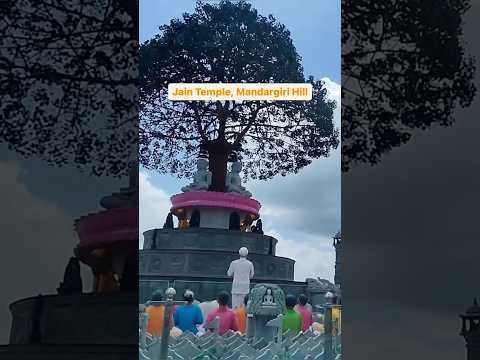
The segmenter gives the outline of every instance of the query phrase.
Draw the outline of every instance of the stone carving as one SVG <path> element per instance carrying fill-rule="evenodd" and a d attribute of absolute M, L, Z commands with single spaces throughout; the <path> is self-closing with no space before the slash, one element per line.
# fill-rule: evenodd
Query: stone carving
<path fill-rule="evenodd" d="M 262 283 L 256 285 L 251 291 L 249 297 L 249 302 L 247 306 L 247 313 L 255 315 L 259 315 L 276 316 L 282 313 L 285 307 L 285 296 L 279 285 Z"/>
<path fill-rule="evenodd" d="M 251 291 L 249 295 L 249 301 L 247 305 L 248 322 L 247 329 L 247 337 L 262 338 L 268 341 L 272 341 L 277 334 L 275 328 L 268 325 L 268 322 L 274 319 L 279 315 L 283 313 L 285 308 L 285 295 L 278 285 L 267 283 L 260 284 L 257 284 Z"/>
<path fill-rule="evenodd" d="M 163 228 L 174 228 L 173 218 L 173 214 L 170 212 L 169 212 L 166 218 L 165 222 L 163 226 Z"/>
<path fill-rule="evenodd" d="M 267 306 L 273 305 L 275 304 L 275 300 L 272 294 L 272 290 L 271 288 L 267 288 L 266 292 L 263 298 L 262 305 L 269 305 Z"/>
<path fill-rule="evenodd" d="M 197 171 L 194 176 L 192 183 L 186 186 L 181 189 L 183 192 L 203 190 L 207 190 L 211 183 L 212 177 L 212 173 L 208 169 L 209 164 L 207 159 L 203 158 L 199 158 L 197 161 Z"/>
<path fill-rule="evenodd" d="M 83 285 L 80 273 L 80 267 L 79 260 L 75 257 L 71 257 L 66 267 L 63 280 L 57 289 L 58 294 L 73 294 L 82 293 Z"/>
<path fill-rule="evenodd" d="M 251 197 L 252 194 L 242 186 L 241 181 L 240 173 L 242 169 L 242 165 L 240 161 L 234 161 L 231 166 L 231 172 L 227 172 L 226 182 L 226 186 L 227 192 L 231 192 L 240 194 L 249 197 Z"/>

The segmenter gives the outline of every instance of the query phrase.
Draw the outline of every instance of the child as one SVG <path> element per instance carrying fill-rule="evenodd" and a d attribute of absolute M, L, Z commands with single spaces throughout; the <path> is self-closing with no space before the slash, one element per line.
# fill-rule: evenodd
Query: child
<path fill-rule="evenodd" d="M 148 316 L 147 332 L 155 336 L 161 336 L 163 332 L 164 323 L 165 309 L 164 305 L 151 305 L 147 306 L 145 310 Z M 162 292 L 158 290 L 152 294 L 151 301 L 162 301 Z M 172 329 L 172 317 L 171 322 L 168 329 Z"/>
<path fill-rule="evenodd" d="M 294 310 L 294 306 L 296 305 L 296 297 L 290 294 L 287 295 L 285 300 L 286 302 L 286 310 L 283 317 L 283 331 L 290 330 L 295 334 L 297 334 L 301 331 L 302 327 L 302 319 L 301 315 Z"/>
<path fill-rule="evenodd" d="M 303 294 L 300 294 L 298 300 L 298 305 L 297 305 L 295 310 L 301 315 L 302 319 L 302 331 L 305 331 L 309 329 L 313 322 L 313 317 L 312 312 L 307 305 L 307 296 Z"/>

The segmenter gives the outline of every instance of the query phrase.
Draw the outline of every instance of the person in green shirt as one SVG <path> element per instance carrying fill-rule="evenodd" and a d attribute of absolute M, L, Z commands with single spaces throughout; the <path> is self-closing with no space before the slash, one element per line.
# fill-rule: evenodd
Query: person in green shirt
<path fill-rule="evenodd" d="M 285 297 L 286 306 L 286 310 L 283 317 L 283 331 L 289 330 L 296 334 L 300 332 L 302 328 L 302 319 L 301 315 L 294 310 L 294 306 L 295 306 L 297 301 L 295 296 L 290 294 Z"/>

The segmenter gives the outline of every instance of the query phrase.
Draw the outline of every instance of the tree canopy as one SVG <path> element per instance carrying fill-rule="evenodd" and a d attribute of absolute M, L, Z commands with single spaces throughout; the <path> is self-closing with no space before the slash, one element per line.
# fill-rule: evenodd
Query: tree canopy
<path fill-rule="evenodd" d="M 288 30 L 271 15 L 267 17 L 261 15 L 246 1 L 220 1 L 216 6 L 199 1 L 193 14 L 184 14 L 182 19 L 173 19 L 169 24 L 160 27 L 160 34 L 140 46 L 140 162 L 144 167 L 187 177 L 192 175 L 193 166 L 201 148 L 208 153 L 213 174 L 213 188 L 221 192 L 228 158 L 233 153 L 242 157 L 245 178 L 269 179 L 279 173 L 285 175 L 290 172 L 296 172 L 311 163 L 313 159 L 328 156 L 332 148 L 338 147 L 338 130 L 334 128 L 333 113 L 336 103 L 328 98 L 327 91 L 322 81 L 304 77 L 301 59 L 296 50 Z M 313 84 L 313 99 L 309 101 L 284 101 L 280 102 L 248 101 L 203 102 L 199 101 L 169 101 L 167 95 L 168 83 L 200 83 L 204 82 L 237 83 L 302 83 L 307 81 Z"/>
<path fill-rule="evenodd" d="M 57 166 L 71 164 L 97 175 L 127 175 L 130 164 L 137 158 L 138 120 L 137 99 L 138 63 L 137 2 L 126 0 L 41 0 L 3 1 L 0 10 L 0 119 L 0 143 L 5 143 L 11 150 L 26 156 L 35 156 Z"/>
<path fill-rule="evenodd" d="M 436 124 L 447 126 L 454 122 L 454 110 L 459 106 L 469 106 L 476 90 L 473 84 L 474 62 L 465 52 L 462 36 L 462 17 L 469 7 L 469 0 L 402 0 L 391 2 L 360 0 L 347 0 L 342 6 L 342 170 L 346 171 L 355 163 L 377 163 L 383 155 L 392 149 L 409 141 L 415 129 L 426 129 Z"/>

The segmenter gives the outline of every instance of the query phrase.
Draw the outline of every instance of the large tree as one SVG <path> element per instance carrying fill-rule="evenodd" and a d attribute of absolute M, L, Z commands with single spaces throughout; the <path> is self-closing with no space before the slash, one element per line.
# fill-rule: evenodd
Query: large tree
<path fill-rule="evenodd" d="M 459 106 L 468 106 L 474 97 L 475 89 L 473 82 L 474 60 L 466 54 L 463 39 L 462 19 L 469 6 L 469 0 L 401 0 L 391 1 L 345 0 L 342 4 L 342 168 L 345 172 L 355 163 L 377 163 L 383 155 L 398 146 L 408 142 L 416 129 L 426 129 L 434 125 L 448 126 L 454 123 L 454 111 Z"/>
<path fill-rule="evenodd" d="M 160 34 L 140 47 L 140 162 L 145 167 L 175 174 L 180 177 L 192 175 L 193 167 L 200 147 L 208 154 L 213 175 L 211 190 L 224 191 L 227 162 L 232 153 L 242 156 L 246 178 L 268 179 L 279 173 L 285 175 L 290 172 L 297 172 L 317 158 L 328 156 L 330 151 L 338 146 L 338 132 L 333 125 L 333 113 L 336 103 L 328 99 L 327 92 L 322 81 L 314 81 L 313 77 L 305 79 L 300 58 L 291 39 L 289 31 L 272 16 L 262 16 L 246 1 L 220 1 L 216 6 L 198 1 L 194 14 L 184 14 L 182 19 L 174 19 L 167 25 L 160 27 Z M 289 83 L 300 83 L 307 81 L 313 84 L 313 100 L 300 102 L 290 101 L 281 102 L 247 101 L 204 102 L 200 101 L 172 102 L 167 99 L 167 88 L 169 83 L 201 82 L 224 83 L 259 83 L 266 82 Z"/>
<path fill-rule="evenodd" d="M 138 27 L 137 2 L 129 0 L 24 0 L 2 2 L 0 9 L 0 119 L 0 143 L 6 144 L 11 150 L 26 156 L 34 156 L 57 166 L 71 164 L 97 175 L 126 175 L 131 162 L 136 161 L 138 132 L 137 90 L 138 72 Z"/>

